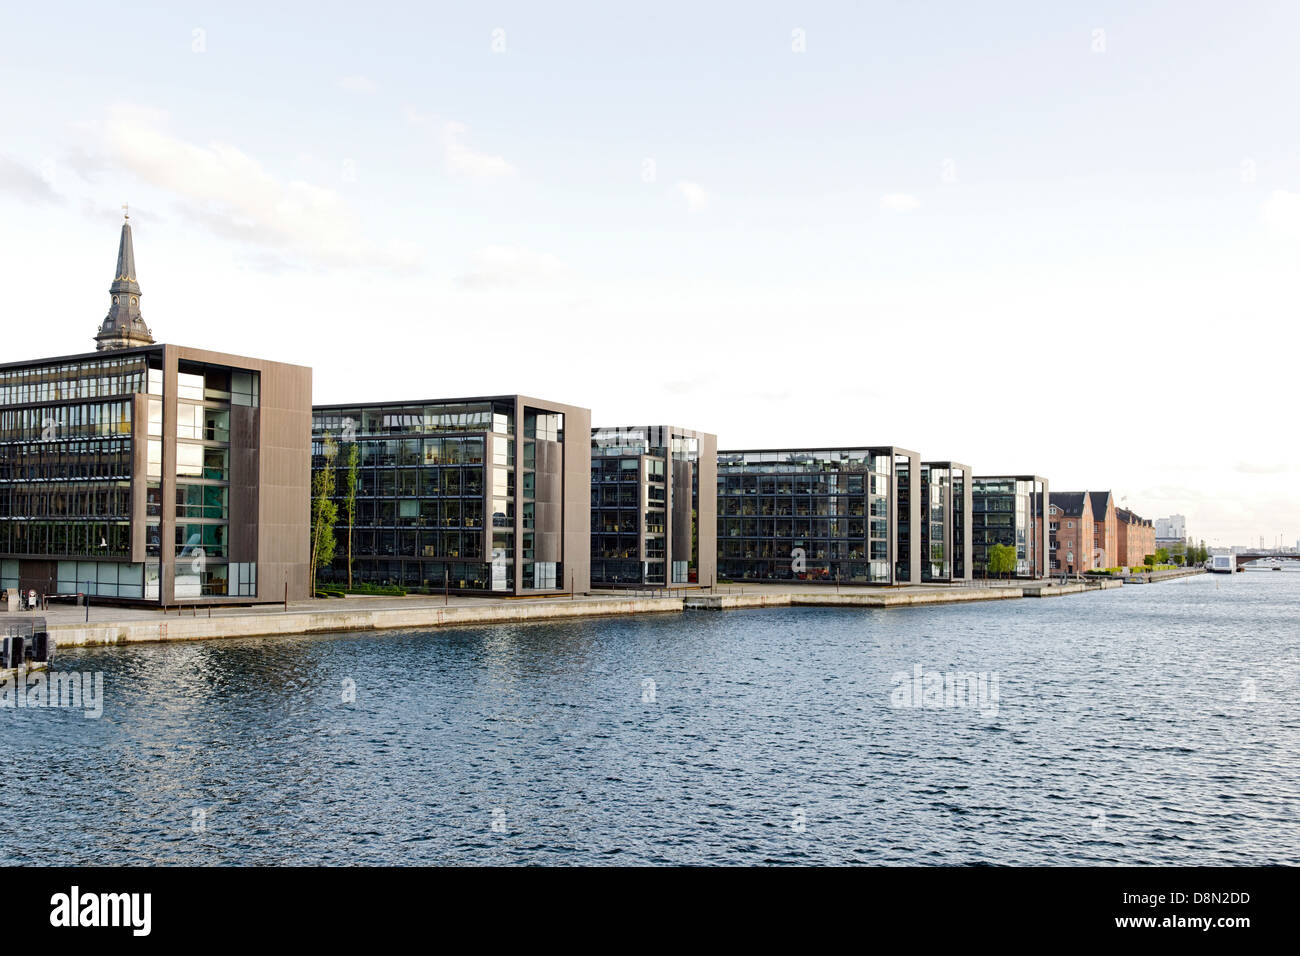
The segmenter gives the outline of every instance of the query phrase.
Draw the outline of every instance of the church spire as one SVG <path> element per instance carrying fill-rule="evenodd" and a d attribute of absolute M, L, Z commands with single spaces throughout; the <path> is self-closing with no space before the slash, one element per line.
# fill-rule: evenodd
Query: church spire
<path fill-rule="evenodd" d="M 137 281 L 129 213 L 124 205 L 124 220 L 121 232 L 115 277 L 110 287 L 111 300 L 110 309 L 96 337 L 97 350 L 108 350 L 153 344 L 154 340 L 142 318 L 139 306 L 140 288 Z"/>

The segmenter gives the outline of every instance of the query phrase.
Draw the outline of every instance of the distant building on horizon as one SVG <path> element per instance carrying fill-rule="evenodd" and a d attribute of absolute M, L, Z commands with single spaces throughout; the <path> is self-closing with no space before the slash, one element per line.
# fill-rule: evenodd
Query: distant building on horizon
<path fill-rule="evenodd" d="M 1185 515 L 1174 514 L 1168 517 L 1154 519 L 1154 530 L 1156 538 L 1168 539 L 1185 540 L 1187 536 Z"/>
<path fill-rule="evenodd" d="M 1162 548 L 1172 551 L 1176 548 L 1183 547 L 1190 543 L 1187 533 L 1185 516 L 1179 514 L 1175 514 L 1168 517 L 1156 519 L 1154 525 L 1154 547 L 1157 551 Z"/>

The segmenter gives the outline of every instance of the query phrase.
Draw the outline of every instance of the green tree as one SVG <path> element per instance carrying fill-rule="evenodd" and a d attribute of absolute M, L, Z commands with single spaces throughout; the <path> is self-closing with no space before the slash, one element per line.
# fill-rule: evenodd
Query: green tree
<path fill-rule="evenodd" d="M 1170 557 L 1169 549 L 1162 547 L 1158 548 L 1154 556 L 1154 563 L 1161 564 L 1168 564 Z"/>
<path fill-rule="evenodd" d="M 343 456 L 343 505 L 347 523 L 346 539 L 347 583 L 349 588 L 353 588 L 353 532 L 356 515 L 357 495 L 359 480 L 359 449 L 356 441 L 347 443 L 347 450 Z"/>
<path fill-rule="evenodd" d="M 987 573 L 992 575 L 1001 576 L 1015 571 L 1017 560 L 1016 550 L 1012 545 L 994 544 L 988 550 Z"/>
<path fill-rule="evenodd" d="M 1169 550 L 1170 556 L 1174 565 L 1184 565 L 1187 555 L 1187 545 L 1183 542 L 1176 542 Z"/>
<path fill-rule="evenodd" d="M 337 445 L 332 437 L 326 436 L 322 446 L 323 467 L 319 469 L 313 477 L 313 493 L 311 515 L 310 581 L 314 592 L 317 574 L 320 568 L 332 563 L 336 546 L 334 529 L 337 519 L 337 505 L 333 500 L 335 485 L 335 460 L 337 456 Z"/>

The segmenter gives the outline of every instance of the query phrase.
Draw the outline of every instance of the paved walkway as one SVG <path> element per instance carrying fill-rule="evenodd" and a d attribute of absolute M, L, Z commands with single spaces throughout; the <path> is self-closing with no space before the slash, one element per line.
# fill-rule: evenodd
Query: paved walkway
<path fill-rule="evenodd" d="M 179 618 L 231 618 L 251 615 L 340 613 L 391 610 L 413 610 L 444 607 L 473 608 L 509 605 L 520 606 L 549 604 L 574 600 L 567 595 L 521 598 L 503 598 L 450 595 L 445 602 L 442 596 L 410 595 L 404 597 L 351 595 L 347 597 L 290 601 L 286 612 L 282 603 L 239 607 L 162 609 L 96 604 L 92 597 L 88 619 L 90 624 L 175 621 Z M 964 590 L 962 585 L 939 585 L 888 587 L 857 585 L 813 585 L 765 584 L 719 584 L 715 588 L 642 590 L 622 589 L 610 590 L 600 589 L 578 594 L 576 599 L 584 602 L 624 600 L 634 598 L 740 594 L 917 594 Z M 46 610 L 18 613 L 44 617 L 50 625 L 85 624 L 88 610 L 83 606 L 52 602 Z M 979 587 L 1024 586 L 1025 581 L 981 582 Z"/>

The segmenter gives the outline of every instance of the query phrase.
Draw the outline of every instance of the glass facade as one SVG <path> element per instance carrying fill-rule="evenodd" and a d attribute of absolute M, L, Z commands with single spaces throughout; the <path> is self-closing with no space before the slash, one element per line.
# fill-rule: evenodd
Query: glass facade
<path fill-rule="evenodd" d="M 179 361 L 175 396 L 164 395 L 164 346 L 158 346 L 0 368 L 0 552 L 14 556 L 15 582 L 25 577 L 45 593 L 86 593 L 134 600 L 160 600 L 162 567 L 174 565 L 175 599 L 256 595 L 256 563 L 244 562 L 232 580 L 229 571 L 231 405 L 257 406 L 261 383 L 257 372 Z M 169 436 L 175 439 L 175 473 L 164 477 L 164 443 Z M 164 548 L 162 527 L 174 515 L 174 541 Z M 136 442 L 142 443 L 143 474 L 136 474 Z M 169 399 L 174 399 L 175 421 L 165 421 Z M 133 515 L 144 524 L 140 539 L 133 532 Z M 174 488 L 174 502 L 164 502 L 164 486 Z M 133 551 L 133 539 L 143 541 L 143 551 Z M 138 510 L 133 499 L 138 492 L 144 500 Z"/>
<path fill-rule="evenodd" d="M 225 596 L 239 591 L 231 582 L 229 541 L 230 429 L 233 378 L 231 369 L 182 363 L 178 367 L 177 379 L 175 441 L 175 516 L 172 554 L 175 558 L 174 586 L 176 599 Z M 156 554 L 161 544 L 160 525 L 150 516 L 148 520 L 148 554 Z M 156 409 L 160 404 L 150 398 L 150 426 L 153 431 Z M 149 455 L 149 477 L 154 479 L 154 456 Z"/>
<path fill-rule="evenodd" d="M 137 352 L 125 354 L 79 358 L 0 369 L 0 406 L 7 408 L 18 405 L 60 403 L 80 399 L 96 399 L 145 392 L 149 355 Z"/>
<path fill-rule="evenodd" d="M 148 600 L 158 600 L 160 596 L 160 570 L 158 564 L 81 561 L 60 561 L 57 565 L 57 593 L 66 594 L 82 593 L 96 596 Z"/>
<path fill-rule="evenodd" d="M 951 549 L 949 543 L 950 472 L 947 468 L 922 464 L 922 530 L 923 546 L 922 581 L 949 580 L 951 572 Z"/>
<path fill-rule="evenodd" d="M 323 453 L 327 436 L 337 442 L 335 500 L 339 510 L 334 563 L 317 571 L 319 582 L 347 585 L 350 548 L 353 584 L 391 585 L 417 591 L 481 591 L 514 593 L 518 569 L 521 590 L 556 590 L 564 585 L 561 534 L 564 414 L 526 406 L 517 430 L 515 400 L 503 398 L 448 403 L 315 407 L 313 414 L 313 473 L 329 466 Z M 348 526 L 344 472 L 350 443 L 357 447 L 358 477 L 355 520 Z"/>
<path fill-rule="evenodd" d="M 971 483 L 969 467 L 952 462 L 926 462 L 921 464 L 921 526 L 922 546 L 921 579 L 923 583 L 947 583 L 968 579 L 967 561 L 969 524 L 966 495 Z"/>
<path fill-rule="evenodd" d="M 968 495 L 972 490 L 971 480 L 972 476 L 968 468 L 954 466 L 951 473 L 952 506 L 950 539 L 952 551 L 951 580 L 968 580 L 971 576 L 971 568 L 967 563 L 970 550 L 971 516 Z"/>
<path fill-rule="evenodd" d="M 1048 494 L 1047 481 L 1036 476 L 978 476 L 973 478 L 972 529 L 973 570 L 976 577 L 987 576 L 988 548 L 995 543 L 1016 548 L 1016 577 L 1037 578 L 1048 574 L 1046 565 L 1045 516 Z"/>
<path fill-rule="evenodd" d="M 694 434 L 665 425 L 593 429 L 591 455 L 591 581 L 594 586 L 655 586 L 699 584 L 700 555 L 699 512 L 700 439 Z"/>
<path fill-rule="evenodd" d="M 0 552 L 31 557 L 127 557 L 130 547 L 132 455 L 132 396 L 146 389 L 149 355 L 134 354 L 0 369 Z"/>
<path fill-rule="evenodd" d="M 897 548 L 895 555 L 895 583 L 902 584 L 911 583 L 911 565 L 908 557 L 911 553 L 912 538 L 911 511 L 913 477 L 911 473 L 911 463 L 906 455 L 895 455 L 895 473 L 897 478 L 895 515 Z"/>
<path fill-rule="evenodd" d="M 898 527 L 895 449 L 886 447 L 838 450 L 718 452 L 718 574 L 720 580 L 795 581 L 891 584 L 898 580 L 894 557 Z M 910 492 L 911 474 L 905 473 L 900 484 Z"/>

